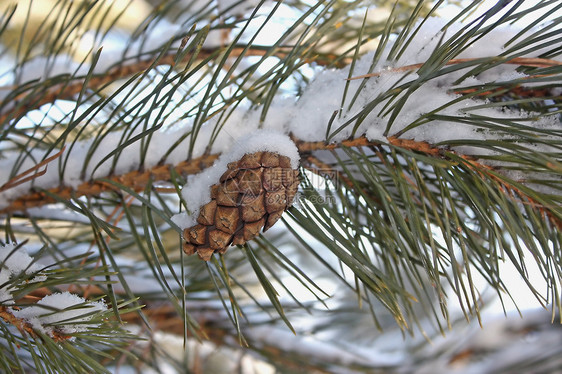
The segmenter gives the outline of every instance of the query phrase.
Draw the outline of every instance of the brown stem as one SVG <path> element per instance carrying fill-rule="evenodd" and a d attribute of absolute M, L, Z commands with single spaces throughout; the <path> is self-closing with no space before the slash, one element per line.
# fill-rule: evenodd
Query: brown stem
<path fill-rule="evenodd" d="M 493 168 L 487 165 L 481 163 L 469 156 L 456 153 L 452 151 L 447 151 L 463 159 L 468 167 L 476 172 L 480 175 L 487 177 L 497 183 L 505 194 L 523 204 L 530 205 L 541 212 L 558 229 L 562 229 L 562 221 L 549 207 L 542 204 L 532 198 L 515 186 L 500 178 L 493 173 Z M 342 147 L 351 147 L 374 146 L 380 145 L 381 141 L 370 141 L 364 137 L 348 140 L 338 143 L 314 142 L 304 142 L 297 139 L 293 138 L 300 152 L 305 153 L 318 150 L 331 150 Z M 446 156 L 443 148 L 436 147 L 425 141 L 418 141 L 390 136 L 387 138 L 388 144 L 401 148 L 410 150 L 428 155 L 433 157 L 446 158 Z"/>
<path fill-rule="evenodd" d="M 96 90 L 109 84 L 115 81 L 144 71 L 155 65 L 175 65 L 176 53 L 165 55 L 159 58 L 156 62 L 152 59 L 134 61 L 128 64 L 120 65 L 98 76 L 92 76 L 87 82 L 82 78 L 77 78 L 73 81 L 56 84 L 43 90 L 37 90 L 37 86 L 33 86 L 31 93 L 24 92 L 14 98 L 12 103 L 24 102 L 25 104 L 19 106 L 15 105 L 16 109 L 0 114 L 0 123 L 4 123 L 9 120 L 17 118 L 34 109 L 38 108 L 43 105 L 59 100 L 71 99 L 78 94 L 85 88 Z M 268 51 L 264 49 L 252 48 L 245 50 L 242 48 L 233 48 L 230 53 L 231 57 L 237 57 L 243 54 L 246 56 L 264 56 Z M 338 56 L 334 55 L 318 55 L 313 58 L 305 59 L 306 63 L 315 63 L 321 65 L 328 65 Z M 222 49 L 201 49 L 197 55 L 197 59 L 204 59 L 216 54 L 220 53 Z M 288 55 L 290 48 L 286 50 L 280 49 L 273 52 L 273 55 L 282 58 Z M 188 61 L 193 57 L 193 53 L 189 53 L 184 57 L 184 61 Z M 350 61 L 344 59 L 340 64 L 345 64 Z"/>
<path fill-rule="evenodd" d="M 142 191 L 150 180 L 154 180 L 163 181 L 170 180 L 172 167 L 179 174 L 195 174 L 212 165 L 218 156 L 217 154 L 213 154 L 203 156 L 190 160 L 182 162 L 175 166 L 169 165 L 161 165 L 145 171 L 134 171 L 121 175 L 110 176 L 108 179 L 126 186 L 137 192 Z M 115 190 L 114 186 L 103 181 L 93 181 L 82 183 L 76 190 L 69 187 L 58 187 L 47 190 L 62 199 L 69 200 L 74 197 L 89 196 L 93 196 L 98 195 L 104 192 Z M 40 206 L 57 202 L 45 192 L 33 192 L 22 196 L 12 201 L 10 206 L 0 210 L 0 214 L 24 210 L 28 208 Z"/>
<path fill-rule="evenodd" d="M 519 85 L 515 85 L 508 88 L 504 87 L 499 87 L 489 90 L 477 93 L 477 96 L 487 96 L 496 93 L 500 92 L 503 94 L 511 93 L 521 98 L 525 97 L 528 98 L 539 98 L 540 100 L 544 100 L 548 98 L 553 98 L 552 93 L 549 89 L 544 88 L 538 89 L 535 87 L 524 87 Z M 472 94 L 480 90 L 476 88 L 471 88 L 469 89 L 461 89 L 451 91 L 455 94 L 461 95 L 465 95 Z"/>
<path fill-rule="evenodd" d="M 112 176 L 107 179 L 128 187 L 137 192 L 143 190 L 149 181 L 169 181 L 171 177 L 171 168 L 175 169 L 176 173 L 186 175 L 198 173 L 212 165 L 219 155 L 215 154 L 209 154 L 190 160 L 184 161 L 176 165 L 161 165 L 145 171 L 134 171 L 121 175 Z M 545 214 L 556 227 L 562 228 L 562 221 L 554 214 L 550 208 L 538 202 L 513 185 L 495 175 L 491 167 L 481 163 L 468 156 L 449 151 L 465 161 L 466 165 L 480 174 L 497 182 L 504 191 L 512 196 L 519 196 L 519 202 L 531 205 Z M 338 143 L 316 142 L 305 142 L 292 137 L 300 153 L 309 157 L 310 152 L 321 150 L 332 150 L 343 147 L 352 147 L 375 146 L 385 144 L 378 141 L 371 141 L 364 137 L 347 140 Z M 82 196 L 96 196 L 104 192 L 115 190 L 114 186 L 103 181 L 97 180 L 83 183 L 75 190 L 69 187 L 58 187 L 47 190 L 63 199 L 69 199 Z M 393 146 L 418 152 L 434 157 L 447 158 L 444 149 L 432 145 L 427 142 L 399 138 L 391 136 L 387 138 L 388 144 Z M 0 214 L 24 210 L 31 207 L 36 207 L 55 202 L 55 200 L 43 192 L 32 192 L 13 200 L 9 206 L 0 210 Z M 308 161 L 315 162 L 313 158 Z"/>
<path fill-rule="evenodd" d="M 0 306 L 0 318 L 6 322 L 12 325 L 18 329 L 22 335 L 28 334 L 34 338 L 38 338 L 38 336 L 29 322 L 22 318 L 19 318 L 13 315 L 11 311 L 7 308 L 3 306 Z M 55 341 L 60 342 L 70 339 L 72 337 L 65 335 L 61 334 L 55 331 L 53 331 L 51 336 Z"/>
<path fill-rule="evenodd" d="M 328 173 L 331 175 L 334 175 L 337 181 L 341 181 L 350 189 L 355 189 L 357 188 L 353 181 L 346 177 L 344 174 L 312 155 L 305 157 L 309 164 L 315 165 L 319 168 L 306 167 L 311 171 L 316 174 L 320 175 Z M 368 197 L 376 203 L 382 205 L 381 200 L 366 191 L 362 190 L 363 194 Z"/>
<path fill-rule="evenodd" d="M 541 68 L 546 67 L 558 66 L 562 65 L 562 62 L 554 60 L 539 58 L 524 58 L 521 57 L 501 62 L 504 64 L 508 64 Z M 422 67 L 425 63 L 419 63 L 410 65 L 393 68 L 379 72 L 361 75 L 349 78 L 349 80 L 353 80 L 379 76 L 384 73 L 393 72 L 400 72 L 416 70 Z M 484 58 L 467 58 L 463 59 L 452 59 L 446 62 L 445 65 L 454 65 L 462 63 L 480 60 Z"/>
<path fill-rule="evenodd" d="M 17 175 L 1 186 L 0 187 L 0 192 L 4 191 L 17 186 L 34 179 L 45 174 L 47 170 L 46 165 L 51 162 L 58 158 L 64 152 L 65 146 L 60 151 L 53 155 L 31 168 Z M 38 171 L 39 168 L 43 167 L 45 165 L 45 169 Z M 35 172 L 35 173 L 31 175 L 27 175 Z"/>
<path fill-rule="evenodd" d="M 85 87 L 90 89 L 102 87 L 112 82 L 137 73 L 142 72 L 151 67 L 154 63 L 153 59 L 134 61 L 129 64 L 120 65 L 106 72 L 102 75 L 92 77 L 86 82 L 81 78 L 74 79 L 74 82 L 66 82 L 54 85 L 44 90 L 29 93 L 25 92 L 17 96 L 12 100 L 16 103 L 24 100 L 25 104 L 10 112 L 0 115 L 0 123 L 3 123 L 10 119 L 16 118 L 29 111 L 56 100 L 70 99 L 82 91 Z M 162 56 L 158 61 L 158 65 L 173 65 L 176 54 Z M 217 51 L 201 50 L 199 54 L 199 58 L 206 58 Z M 186 59 L 192 58 L 192 54 L 187 54 Z"/>
<path fill-rule="evenodd" d="M 339 143 L 328 143 L 323 141 L 313 142 L 306 142 L 298 139 L 293 136 L 292 139 L 295 143 L 298 149 L 301 154 L 319 150 L 331 150 L 344 147 L 359 147 L 366 146 L 379 145 L 382 143 L 379 141 L 369 141 L 367 138 L 363 137 L 353 139 L 345 140 Z"/>
<path fill-rule="evenodd" d="M 47 103 L 51 103 L 58 99 L 70 99 L 82 91 L 86 82 L 82 79 L 77 79 L 72 83 L 67 82 L 55 85 L 44 90 L 40 90 L 33 93 L 22 93 L 13 99 L 14 103 L 25 100 L 25 104 L 7 113 L 0 114 L 0 123 L 16 118 Z M 152 59 L 131 62 L 127 65 L 120 65 L 102 75 L 91 77 L 86 84 L 86 88 L 94 89 L 102 87 L 112 82 L 143 71 L 151 67 L 156 62 Z M 562 65 L 560 61 L 538 58 L 515 58 L 502 63 L 536 67 L 548 67 Z M 245 51 L 241 48 L 233 48 L 230 55 L 236 57 L 244 53 L 245 56 L 263 56 L 268 52 L 264 49 L 250 48 Z M 305 59 L 306 63 L 315 63 L 321 65 L 329 65 L 337 56 L 329 55 L 318 55 Z M 163 56 L 157 61 L 156 65 L 175 65 L 176 53 Z M 424 63 L 419 63 L 386 70 L 392 72 L 399 72 L 419 69 Z M 221 49 L 203 49 L 198 52 L 198 58 L 203 59 L 219 53 Z M 351 80 L 379 76 L 383 73 L 382 71 L 348 78 Z M 452 59 L 445 64 L 452 65 L 477 60 L 478 59 Z M 272 54 L 281 58 L 287 56 L 288 51 L 280 49 Z M 337 67 L 342 67 L 349 63 L 349 59 L 343 59 Z M 188 53 L 185 57 L 186 61 L 194 56 Z"/>
<path fill-rule="evenodd" d="M 523 204 L 530 205 L 535 209 L 539 210 L 544 216 L 548 218 L 553 225 L 559 229 L 562 229 L 562 220 L 555 215 L 550 208 L 540 203 L 532 198 L 515 186 L 500 178 L 494 173 L 494 169 L 487 165 L 481 163 L 471 157 L 454 152 L 447 151 L 454 154 L 464 160 L 466 166 L 481 175 L 492 180 L 498 184 L 503 193 Z M 436 157 L 441 157 L 446 158 L 443 149 L 433 146 L 426 142 L 422 141 L 417 141 L 393 137 L 389 137 L 388 140 L 391 145 L 427 154 Z"/>
<path fill-rule="evenodd" d="M 132 171 L 122 175 L 109 176 L 108 179 L 126 186 L 137 192 L 142 191 L 146 186 L 149 180 L 156 181 L 169 181 L 171 177 L 170 168 L 175 169 L 176 173 L 186 175 L 198 173 L 212 165 L 214 161 L 218 158 L 219 154 L 209 154 L 190 160 L 184 161 L 175 166 L 169 164 L 158 166 L 148 170 L 142 171 Z M 113 185 L 100 181 L 93 181 L 89 182 L 84 182 L 75 189 L 68 187 L 57 187 L 49 189 L 48 192 L 55 195 L 64 200 L 69 200 L 74 197 L 89 196 L 97 196 L 104 192 L 112 191 L 116 189 Z M 49 194 L 42 192 L 32 192 L 19 197 L 11 202 L 10 205 L 0 210 L 0 214 L 11 213 L 9 212 L 20 211 L 33 207 L 37 207 L 57 202 Z M 298 149 L 302 153 L 323 149 L 327 150 L 334 149 L 344 146 L 350 147 L 377 144 L 380 142 L 369 142 L 365 137 L 356 139 L 330 144 L 323 142 L 308 142 L 296 141 Z"/>

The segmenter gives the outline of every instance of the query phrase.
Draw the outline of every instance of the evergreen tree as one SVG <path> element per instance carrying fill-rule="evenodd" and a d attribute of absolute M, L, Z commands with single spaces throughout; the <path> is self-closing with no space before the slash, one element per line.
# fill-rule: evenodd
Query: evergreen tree
<path fill-rule="evenodd" d="M 72 0 L 3 1 L 0 5 L 0 165 L 0 210 L 3 234 L 0 252 L 0 371 L 8 373 L 177 372 L 451 372 L 454 368 L 471 372 L 549 372 L 562 367 L 559 323 L 561 274 L 562 172 L 561 80 L 562 74 L 562 3 L 556 0 L 392 1 Z M 486 306 L 496 303 L 510 310 L 524 292 L 545 312 L 524 312 L 521 320 L 510 315 L 495 322 L 484 318 Z"/>

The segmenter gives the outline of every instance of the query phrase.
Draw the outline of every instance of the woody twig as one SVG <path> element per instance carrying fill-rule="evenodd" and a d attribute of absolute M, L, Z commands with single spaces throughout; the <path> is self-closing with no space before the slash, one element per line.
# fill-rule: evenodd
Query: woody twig
<path fill-rule="evenodd" d="M 26 319 L 15 317 L 8 307 L 0 306 L 0 317 L 3 321 L 12 325 L 18 329 L 21 334 L 27 334 L 34 338 L 39 338 L 33 327 Z M 53 340 L 60 342 L 70 339 L 71 337 L 57 332 L 53 330 L 52 335 Z"/>
<path fill-rule="evenodd" d="M 480 162 L 469 156 L 464 155 L 432 145 L 428 142 L 394 137 L 388 137 L 386 142 L 372 141 L 363 136 L 355 139 L 346 140 L 338 143 L 318 142 L 306 142 L 292 137 L 301 155 L 306 155 L 309 161 L 321 167 L 317 158 L 310 158 L 311 152 L 322 150 L 332 150 L 344 147 L 358 147 L 388 145 L 425 154 L 429 156 L 447 159 L 447 152 L 452 153 L 464 161 L 466 166 L 497 183 L 503 191 L 513 197 L 518 195 L 519 202 L 531 205 L 542 212 L 557 228 L 562 228 L 562 222 L 550 208 L 536 201 L 518 188 L 510 184 L 504 179 L 497 177 L 493 168 Z M 177 174 L 187 175 L 198 173 L 212 165 L 220 154 L 211 154 L 184 161 L 176 165 L 160 165 L 148 170 L 140 171 L 133 171 L 120 175 L 109 176 L 108 179 L 128 187 L 137 192 L 144 190 L 149 181 L 170 181 L 173 168 Z M 76 189 L 68 187 L 57 187 L 49 189 L 47 193 L 41 191 L 28 193 L 12 201 L 8 207 L 0 210 L 0 214 L 4 214 L 17 211 L 22 211 L 28 208 L 40 206 L 56 202 L 48 193 L 56 195 L 62 199 L 69 199 L 82 196 L 97 196 L 104 192 L 114 191 L 117 187 L 99 180 L 85 182 Z"/>
<path fill-rule="evenodd" d="M 550 59 L 536 58 L 526 58 L 520 57 L 501 61 L 502 64 L 507 64 L 540 68 L 557 66 L 561 66 L 562 62 Z M 384 71 L 371 73 L 352 77 L 348 80 L 354 80 L 380 76 L 384 73 L 412 71 L 416 70 L 424 66 L 424 63 L 413 64 L 399 67 L 386 69 Z M 466 58 L 464 59 L 452 59 L 446 62 L 445 65 L 453 65 L 482 60 L 485 58 Z"/>
<path fill-rule="evenodd" d="M 71 99 L 81 92 L 84 88 L 96 90 L 100 89 L 117 80 L 125 78 L 145 71 L 153 66 L 176 65 L 176 52 L 172 54 L 161 56 L 156 62 L 152 59 L 142 60 L 136 60 L 126 64 L 120 65 L 100 75 L 93 76 L 86 80 L 83 78 L 77 78 L 69 82 L 59 83 L 43 89 L 38 89 L 35 85 L 31 92 L 25 92 L 18 95 L 12 99 L 13 103 L 25 102 L 25 105 L 13 105 L 11 110 L 0 114 L 0 123 L 4 123 L 10 120 L 15 119 L 34 109 L 57 100 L 64 100 Z M 253 48 L 246 49 L 242 48 L 233 48 L 230 52 L 230 56 L 237 57 L 243 54 L 248 57 L 253 56 L 264 56 L 269 52 L 265 49 Z M 187 61 L 194 57 L 201 59 L 208 58 L 216 54 L 220 54 L 223 49 L 203 49 L 198 51 L 196 57 L 192 52 L 183 57 L 183 61 Z M 319 65 L 327 65 L 339 56 L 331 55 L 316 55 L 305 60 L 306 63 L 315 63 Z M 280 49 L 271 53 L 277 57 L 282 58 L 288 55 L 288 50 Z M 350 62 L 345 59 L 340 62 L 342 66 Z"/>

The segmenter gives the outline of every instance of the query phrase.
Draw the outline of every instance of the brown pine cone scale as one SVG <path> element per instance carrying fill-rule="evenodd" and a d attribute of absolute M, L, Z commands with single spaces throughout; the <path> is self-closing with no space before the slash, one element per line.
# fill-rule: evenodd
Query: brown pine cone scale
<path fill-rule="evenodd" d="M 258 236 L 261 230 L 265 231 L 272 227 L 281 216 L 283 212 L 291 206 L 296 195 L 299 183 L 298 170 L 291 168 L 291 163 L 288 157 L 270 152 L 256 152 L 244 155 L 239 161 L 229 163 L 227 171 L 219 178 L 219 182 L 211 187 L 211 201 L 201 207 L 197 220 L 198 224 L 183 231 L 183 250 L 187 255 L 198 254 L 201 259 L 208 261 L 215 252 L 224 253 L 230 245 L 241 245 Z"/>

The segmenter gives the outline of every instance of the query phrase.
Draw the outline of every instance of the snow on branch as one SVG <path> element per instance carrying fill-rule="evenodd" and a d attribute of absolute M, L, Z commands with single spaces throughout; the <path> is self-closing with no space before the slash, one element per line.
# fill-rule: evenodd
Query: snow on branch
<path fill-rule="evenodd" d="M 33 327 L 33 329 L 54 338 L 79 332 L 87 331 L 91 328 L 100 324 L 91 321 L 96 314 L 106 311 L 107 307 L 103 301 L 90 302 L 79 296 L 68 292 L 48 295 L 38 301 L 35 305 L 26 307 L 13 311 L 12 314 L 17 318 L 23 319 Z"/>
<path fill-rule="evenodd" d="M 145 58 L 172 41 L 167 52 L 160 56 L 157 65 L 176 65 L 177 52 L 187 31 L 178 18 L 175 24 L 168 21 L 163 17 L 151 23 L 146 32 L 139 37 L 124 38 L 121 32 L 110 29 L 101 40 L 98 31 L 86 30 L 76 36 L 78 47 L 71 54 L 59 53 L 54 56 L 36 56 L 22 63 L 16 75 L 11 70 L 15 62 L 10 57 L 0 56 L 0 74 L 6 81 L 0 89 L 0 104 L 4 104 L 0 112 L 0 123 L 18 117 L 29 111 L 56 100 L 70 99 L 81 92 L 85 86 L 97 90 L 117 80 L 143 71 L 155 64 L 153 57 Z M 141 22 L 152 18 L 152 9 L 142 1 L 134 0 L 95 4 L 100 8 L 107 8 L 102 11 L 95 7 L 90 10 L 94 17 L 96 13 L 106 13 L 111 9 L 111 14 L 115 16 L 115 28 L 133 31 Z M 217 17 L 208 24 L 212 27 L 206 34 L 202 49 L 196 52 L 200 59 L 207 58 L 232 41 L 232 35 L 219 28 L 214 29 L 216 23 L 221 20 Z M 261 3 L 257 0 L 217 0 L 213 6 L 213 13 L 222 19 L 239 16 L 250 11 Z M 9 102 L 1 103 L 10 93 L 6 82 L 13 83 L 17 81 L 21 84 L 36 81 L 47 81 L 61 75 L 71 76 L 71 82 L 66 81 L 52 86 L 37 99 L 35 89 L 18 93 L 15 97 L 10 97 Z M 58 13 L 53 11 L 45 13 L 39 4 L 31 7 L 19 6 L 15 17 L 11 20 L 10 28 L 23 28 L 26 16 L 33 20 L 40 19 L 48 24 L 47 19 Z M 191 1 L 189 10 L 179 16 L 187 21 L 206 8 L 209 1 Z M 262 56 L 266 52 L 261 49 L 234 48 L 230 53 L 233 57 L 244 53 L 245 56 Z M 101 54 L 94 67 L 88 62 L 96 51 Z M 30 99 L 28 104 L 22 107 L 11 104 L 26 99 Z M 184 61 L 188 61 L 194 56 L 191 52 L 184 56 Z M 84 78 L 90 69 L 95 74 L 88 79 Z M 200 31 L 206 24 L 198 23 Z M 279 51 L 279 56 L 289 53 Z M 107 18 L 104 23 L 110 23 Z"/>
<path fill-rule="evenodd" d="M 16 118 L 43 105 L 59 100 L 69 100 L 77 95 L 86 87 L 93 90 L 98 90 L 116 81 L 142 72 L 152 67 L 155 63 L 152 58 L 142 59 L 133 59 L 113 67 L 117 62 L 121 62 L 122 57 L 109 56 L 107 62 L 105 59 L 103 65 L 96 65 L 95 71 L 96 75 L 87 80 L 84 77 L 87 72 L 87 66 L 83 65 L 78 68 L 55 70 L 51 71 L 45 78 L 63 74 L 69 74 L 74 78 L 69 82 L 65 82 L 51 86 L 46 93 L 41 93 L 41 97 L 35 98 L 36 92 L 23 92 L 9 99 L 15 102 L 26 100 L 30 102 L 25 106 L 15 108 L 11 105 L 5 105 L 0 112 L 0 123 Z M 262 49 L 255 49 L 233 48 L 230 53 L 230 57 L 247 56 L 262 56 L 267 53 Z M 177 56 L 177 47 L 158 59 L 157 66 L 175 65 Z M 209 58 L 221 49 L 210 45 L 197 51 L 197 58 L 202 59 Z M 289 50 L 280 50 L 274 54 L 281 58 L 288 54 Z M 186 62 L 194 57 L 194 53 L 188 53 L 182 58 Z M 41 71 L 42 62 L 38 62 L 39 67 L 30 67 L 31 72 Z M 53 59 L 60 64 L 65 64 L 60 55 Z M 0 100 L 9 94 L 0 89 Z"/>
<path fill-rule="evenodd" d="M 90 322 L 97 313 L 106 311 L 107 308 L 103 301 L 90 302 L 79 296 L 68 292 L 51 294 L 44 297 L 32 306 L 16 306 L 12 294 L 17 288 L 16 282 L 22 282 L 33 283 L 47 281 L 47 276 L 40 273 L 45 267 L 35 262 L 23 245 L 0 246 L 0 318 L 15 327 L 22 332 L 26 332 L 36 337 L 38 331 L 59 341 L 73 338 L 69 334 L 86 331 L 90 328 L 99 324 Z"/>
<path fill-rule="evenodd" d="M 419 121 L 428 113 L 438 114 L 442 117 L 465 118 L 478 115 L 495 119 L 503 119 L 518 123 L 533 118 L 534 114 L 511 110 L 504 107 L 485 107 L 474 110 L 475 100 L 464 98 L 455 92 L 464 87 L 477 87 L 492 83 L 500 84 L 508 82 L 525 83 L 527 75 L 519 72 L 513 62 L 500 64 L 477 76 L 470 76 L 458 82 L 475 65 L 449 72 L 427 80 L 412 71 L 422 67 L 440 45 L 442 38 L 455 33 L 462 25 L 453 25 L 443 32 L 444 20 L 430 17 L 421 27 L 410 43 L 408 49 L 397 59 L 388 58 L 393 46 L 391 42 L 373 67 L 374 53 L 369 53 L 357 61 L 352 72 L 350 67 L 339 70 L 321 70 L 299 98 L 287 122 L 289 131 L 300 140 L 311 141 L 325 140 L 327 126 L 330 122 L 329 140 L 333 142 L 364 135 L 371 140 L 385 141 L 386 137 L 399 133 L 405 138 L 427 142 L 432 144 L 443 143 L 461 139 L 484 140 L 498 138 L 492 131 L 449 120 Z M 454 58 L 466 61 L 484 61 L 506 55 L 505 45 L 520 30 L 498 27 L 476 41 Z M 533 127 L 559 129 L 559 121 L 556 115 L 531 122 Z M 397 117 L 393 118 L 390 114 L 391 103 L 403 97 L 407 98 Z M 470 154 L 485 152 L 475 147 L 465 147 L 463 152 Z M 524 57 L 536 57 L 546 50 L 538 48 Z M 400 96 L 383 96 L 393 90 L 401 91 Z M 342 101 L 343 93 L 347 90 L 348 94 L 346 99 Z M 529 61 L 522 59 L 519 64 L 524 65 Z M 353 79 L 358 77 L 366 78 L 361 80 Z M 504 57 L 505 61 L 509 62 L 510 58 Z M 551 67 L 554 62 L 549 60 Z"/>
<path fill-rule="evenodd" d="M 29 277 L 25 280 L 32 283 L 46 281 L 46 275 L 37 274 L 45 267 L 34 262 L 33 258 L 29 256 L 24 247 L 20 245 L 10 245 L 0 247 L 0 305 L 10 305 L 14 303 L 12 293 L 15 289 L 13 282 L 13 278 L 24 276 Z"/>
<path fill-rule="evenodd" d="M 451 145 L 452 149 L 462 154 L 476 157 L 497 155 L 498 151 L 485 145 L 487 140 L 512 140 L 514 136 L 506 122 L 522 129 L 559 132 L 559 119 L 555 116 L 542 116 L 536 121 L 536 114 L 516 111 L 502 106 L 487 106 L 460 94 L 466 87 L 472 88 L 492 83 L 525 85 L 528 76 L 516 70 L 516 65 L 501 63 L 486 69 L 481 75 L 462 78 L 474 65 L 454 70 L 425 79 L 411 70 L 401 71 L 401 67 L 409 67 L 427 60 L 447 37 L 458 30 L 460 26 L 452 26 L 442 32 L 445 22 L 440 19 L 428 19 L 422 25 L 399 58 L 390 58 L 392 41 L 382 53 L 382 57 L 373 64 L 373 54 L 366 54 L 351 67 L 338 70 L 319 68 L 313 80 L 298 98 L 277 96 L 268 108 L 266 120 L 262 123 L 260 108 L 253 110 L 244 101 L 229 113 L 226 121 L 221 122 L 220 116 L 211 117 L 201 125 L 190 118 L 185 119 L 181 127 L 142 130 L 140 126 L 125 133 L 115 131 L 98 139 L 76 142 L 44 174 L 0 193 L 0 209 L 12 210 L 10 204 L 35 189 L 60 188 L 55 193 L 67 188 L 72 192 L 83 189 L 94 194 L 101 192 L 103 188 L 84 185 L 99 178 L 137 174 L 152 168 L 165 170 L 174 165 L 188 162 L 188 175 L 202 170 L 188 161 L 202 158 L 212 162 L 218 155 L 229 151 L 238 140 L 261 129 L 265 129 L 292 136 L 296 141 L 341 143 L 350 139 L 365 138 L 369 141 L 388 145 L 390 138 L 396 137 L 429 144 Z M 460 59 L 486 59 L 506 53 L 506 42 L 518 34 L 518 30 L 498 27 L 473 42 L 470 46 L 454 57 Z M 38 162 L 54 155 L 54 150 L 48 154 L 33 148 L 23 162 L 19 162 L 22 154 L 5 152 L 0 167 L 8 170 L 15 165 L 19 165 L 13 174 L 34 168 Z M 544 48 L 535 47 L 524 58 L 535 58 L 544 52 Z M 547 143 L 532 144 L 534 151 L 552 151 Z M 482 118 L 493 125 L 493 129 L 481 127 L 472 118 Z M 393 116 L 390 108 L 402 99 L 398 116 Z M 0 176 L 0 185 L 8 182 L 9 172 Z M 143 144 L 143 132 L 151 137 L 148 145 Z M 370 77 L 351 81 L 348 78 L 366 75 Z M 392 90 L 401 92 L 396 96 L 387 96 Z M 125 146 L 122 141 L 138 138 Z M 122 182 L 129 183 L 136 178 L 128 178 Z M 155 175 L 148 173 L 142 180 Z M 123 147 L 119 152 L 113 152 L 117 147 Z M 44 194 L 33 198 L 44 199 Z"/>

